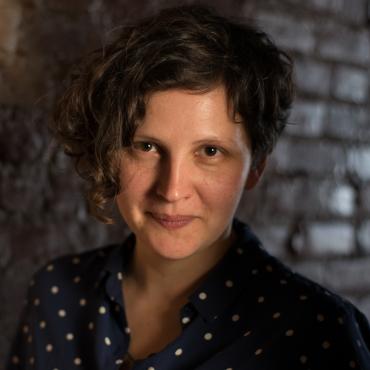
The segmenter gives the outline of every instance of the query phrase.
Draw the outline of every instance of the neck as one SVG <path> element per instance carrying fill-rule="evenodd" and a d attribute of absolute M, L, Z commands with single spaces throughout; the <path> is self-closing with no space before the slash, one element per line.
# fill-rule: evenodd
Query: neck
<path fill-rule="evenodd" d="M 209 270 L 216 265 L 226 252 L 236 236 L 229 230 L 224 235 L 211 246 L 203 250 L 199 251 L 190 257 L 179 260 L 169 260 L 157 254 L 150 248 L 146 248 L 137 241 L 134 251 L 132 262 L 128 272 L 128 276 L 127 283 L 136 288 L 141 295 L 159 297 L 165 298 L 167 302 L 185 301 L 194 289 L 199 285 L 206 275 Z"/>

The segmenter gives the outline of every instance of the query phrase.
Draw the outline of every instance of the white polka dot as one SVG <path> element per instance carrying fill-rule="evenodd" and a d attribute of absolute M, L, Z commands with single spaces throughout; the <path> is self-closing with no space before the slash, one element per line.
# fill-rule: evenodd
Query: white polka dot
<path fill-rule="evenodd" d="M 94 323 L 93 322 L 89 322 L 88 327 L 89 330 L 93 330 L 94 328 Z"/>
<path fill-rule="evenodd" d="M 29 360 L 29 362 L 32 366 L 35 362 L 35 358 L 34 357 L 30 357 Z"/>
<path fill-rule="evenodd" d="M 280 312 L 275 312 L 272 317 L 274 318 L 272 319 L 276 319 L 280 317 L 281 316 Z"/>
<path fill-rule="evenodd" d="M 232 317 L 232 321 L 235 322 L 237 322 L 240 318 L 241 317 L 237 314 L 234 314 Z"/>
<path fill-rule="evenodd" d="M 299 299 L 303 301 L 308 299 L 309 298 L 305 295 L 300 295 Z"/>
<path fill-rule="evenodd" d="M 253 332 L 251 330 L 247 331 L 242 335 L 246 336 L 248 336 Z"/>
<path fill-rule="evenodd" d="M 181 348 L 179 348 L 175 351 L 175 355 L 178 356 L 182 355 L 183 351 Z"/>
<path fill-rule="evenodd" d="M 259 355 L 264 351 L 260 348 L 255 351 L 255 355 Z"/>
<path fill-rule="evenodd" d="M 305 364 L 307 361 L 307 356 L 303 355 L 299 357 L 301 358 L 299 359 L 302 364 Z"/>
<path fill-rule="evenodd" d="M 77 356 L 74 360 L 74 364 L 77 365 L 81 365 L 82 362 L 80 358 L 78 357 Z"/>
<path fill-rule="evenodd" d="M 130 334 L 130 328 L 126 326 L 124 330 L 126 334 Z"/>
<path fill-rule="evenodd" d="M 212 339 L 213 336 L 212 333 L 208 333 L 210 332 L 206 333 L 205 332 L 204 339 L 208 341 Z"/>
<path fill-rule="evenodd" d="M 326 341 L 325 340 L 322 344 L 322 346 L 325 350 L 326 349 L 330 348 L 330 342 Z"/>
<path fill-rule="evenodd" d="M 82 300 L 81 298 L 79 302 L 80 306 L 85 306 L 87 302 L 86 299 L 82 298 Z"/>
<path fill-rule="evenodd" d="M 198 299 L 205 300 L 207 298 L 207 294 L 205 292 L 201 292 L 202 293 L 199 293 L 198 297 L 200 298 Z"/>
<path fill-rule="evenodd" d="M 12 359 L 11 360 L 13 364 L 19 364 L 20 361 L 18 356 L 12 356 Z"/>
<path fill-rule="evenodd" d="M 33 339 L 32 335 L 29 335 L 27 338 L 27 342 L 30 343 L 32 343 Z"/>
<path fill-rule="evenodd" d="M 147 370 L 155 370 L 155 368 L 151 366 L 150 367 L 149 366 Z"/>
<path fill-rule="evenodd" d="M 261 297 L 258 297 L 257 301 L 259 302 L 257 303 L 262 303 L 266 300 L 265 299 L 263 296 L 259 296 Z"/>
<path fill-rule="evenodd" d="M 46 268 L 47 271 L 49 272 L 54 270 L 54 265 L 53 264 L 49 264 Z"/>
<path fill-rule="evenodd" d="M 79 264 L 80 262 L 80 258 L 79 257 L 75 257 L 72 259 L 72 263 L 75 264 Z"/>
<path fill-rule="evenodd" d="M 190 318 L 188 317 L 183 317 L 181 320 L 182 323 L 184 324 L 188 324 L 190 322 Z"/>
<path fill-rule="evenodd" d="M 29 331 L 29 326 L 28 325 L 24 325 L 22 331 L 23 329 L 23 333 L 28 333 Z"/>
<path fill-rule="evenodd" d="M 68 333 L 66 334 L 66 338 L 69 342 L 70 341 L 74 339 L 74 334 L 72 333 Z"/>
<path fill-rule="evenodd" d="M 51 344 L 47 344 L 46 349 L 47 352 L 51 352 L 53 350 L 53 346 Z"/>
<path fill-rule="evenodd" d="M 105 337 L 104 340 L 105 344 L 108 346 L 112 345 L 111 344 L 111 341 L 109 337 Z"/>
<path fill-rule="evenodd" d="M 53 294 L 57 294 L 59 292 L 59 288 L 57 286 L 53 286 L 51 289 L 51 293 Z"/>
<path fill-rule="evenodd" d="M 233 368 L 226 368 L 226 370 L 233 370 Z"/>
<path fill-rule="evenodd" d="M 75 276 L 73 280 L 74 283 L 79 283 L 81 279 L 80 276 Z"/>
<path fill-rule="evenodd" d="M 65 317 L 66 315 L 66 311 L 64 309 L 60 309 L 58 312 L 58 315 L 61 317 Z"/>
<path fill-rule="evenodd" d="M 293 336 L 294 334 L 294 330 L 290 329 L 286 331 L 285 335 L 288 336 Z"/>
<path fill-rule="evenodd" d="M 227 280 L 225 283 L 226 287 L 230 288 L 233 287 L 234 284 L 232 280 Z"/>
<path fill-rule="evenodd" d="M 116 365 L 119 365 L 123 363 L 123 359 L 117 359 L 115 362 Z"/>
<path fill-rule="evenodd" d="M 40 304 L 40 299 L 39 298 L 35 298 L 33 303 L 34 303 L 35 306 L 39 306 Z"/>
<path fill-rule="evenodd" d="M 40 321 L 39 326 L 41 327 L 39 328 L 43 328 L 42 329 L 46 327 L 46 322 L 44 321 Z"/>
<path fill-rule="evenodd" d="M 118 272 L 117 274 L 117 278 L 118 280 L 122 280 L 123 279 L 123 275 L 122 272 Z"/>
<path fill-rule="evenodd" d="M 106 312 L 106 308 L 104 306 L 100 306 L 99 309 L 99 313 L 101 314 L 105 314 Z"/>

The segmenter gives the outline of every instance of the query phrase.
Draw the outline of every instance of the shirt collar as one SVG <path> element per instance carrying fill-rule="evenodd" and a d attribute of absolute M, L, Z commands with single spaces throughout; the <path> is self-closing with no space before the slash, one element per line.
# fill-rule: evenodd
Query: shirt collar
<path fill-rule="evenodd" d="M 232 225 L 233 229 L 236 234 L 236 239 L 224 256 L 214 268 L 210 270 L 205 280 L 197 290 L 188 298 L 203 318 L 207 321 L 216 320 L 237 298 L 248 283 L 248 279 L 247 275 L 256 264 L 257 260 L 261 258 L 263 253 L 260 248 L 260 242 L 247 225 L 234 217 Z"/>
<path fill-rule="evenodd" d="M 235 241 L 217 265 L 210 270 L 206 278 L 203 282 L 189 297 L 189 301 L 206 321 L 211 321 L 217 319 L 238 296 L 243 288 L 244 290 L 248 282 L 247 273 L 256 267 L 258 260 L 266 260 L 266 256 L 260 247 L 261 243 L 252 232 L 248 225 L 239 220 L 234 218 L 232 223 L 232 227 L 236 235 Z M 118 245 L 107 252 L 104 267 L 101 271 L 98 279 L 98 283 L 103 281 L 107 274 L 116 279 L 121 280 L 125 272 L 125 269 L 131 257 L 135 243 L 135 236 L 132 232 L 122 244 Z M 113 284 L 111 279 L 107 281 L 109 286 Z M 109 291 L 113 291 L 113 287 L 106 287 Z"/>

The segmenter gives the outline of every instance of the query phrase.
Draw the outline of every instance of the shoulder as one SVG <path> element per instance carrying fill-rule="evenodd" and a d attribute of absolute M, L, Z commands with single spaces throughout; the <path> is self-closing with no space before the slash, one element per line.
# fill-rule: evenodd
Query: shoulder
<path fill-rule="evenodd" d="M 276 339 L 279 344 L 279 357 L 284 358 L 283 353 L 299 353 L 303 362 L 310 358 L 312 369 L 319 368 L 325 364 L 329 366 L 335 365 L 337 369 L 353 368 L 370 369 L 370 325 L 364 314 L 348 300 L 306 277 L 293 271 L 279 260 L 262 251 L 265 255 L 268 269 L 261 274 L 261 278 L 257 286 L 266 293 L 266 307 L 260 310 L 269 331 L 277 317 L 280 322 L 276 327 Z M 280 347 L 284 342 L 290 343 L 285 347 Z M 288 354 L 285 361 L 289 360 Z"/>
<path fill-rule="evenodd" d="M 296 316 L 300 318 L 304 315 L 313 315 L 317 318 L 320 312 L 330 312 L 332 315 L 341 313 L 348 316 L 356 316 L 358 310 L 346 299 L 327 288 L 295 271 L 285 262 L 269 253 L 264 247 L 260 240 L 253 232 L 248 225 L 238 220 L 234 220 L 234 226 L 236 229 L 238 236 L 237 246 L 241 246 L 244 250 L 237 262 L 237 268 L 240 272 L 244 287 L 243 291 L 244 299 L 249 300 L 251 296 L 255 297 L 256 295 L 261 298 L 260 302 L 268 303 L 269 307 L 285 311 L 292 317 Z M 319 319 L 323 318 L 319 315 Z"/>
<path fill-rule="evenodd" d="M 68 254 L 51 259 L 42 265 L 33 275 L 30 281 L 29 294 L 30 298 L 36 299 L 49 293 L 57 294 L 61 287 L 73 289 L 75 287 L 82 287 L 98 280 L 104 272 L 104 268 L 111 253 L 119 248 L 119 244 L 113 244 L 96 248 L 83 252 Z"/>
<path fill-rule="evenodd" d="M 334 318 L 338 322 L 342 322 L 341 317 L 357 319 L 360 313 L 364 318 L 362 313 L 347 299 L 326 287 L 295 271 L 285 263 L 270 254 L 261 247 L 261 252 L 264 256 L 261 260 L 262 265 L 260 269 L 262 272 L 257 286 L 267 292 L 272 299 L 271 303 L 279 301 L 279 306 L 287 311 L 291 317 L 297 317 L 297 320 L 304 318 L 305 321 L 309 320 L 323 322 L 325 321 L 324 314 L 328 317 Z"/>

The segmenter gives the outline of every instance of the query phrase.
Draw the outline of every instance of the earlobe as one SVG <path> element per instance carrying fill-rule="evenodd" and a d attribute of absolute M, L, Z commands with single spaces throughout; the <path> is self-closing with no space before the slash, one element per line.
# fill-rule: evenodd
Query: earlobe
<path fill-rule="evenodd" d="M 267 160 L 268 159 L 264 158 L 258 163 L 257 167 L 253 168 L 250 169 L 245 186 L 246 190 L 250 190 L 254 188 L 260 179 L 263 173 L 266 166 Z"/>

